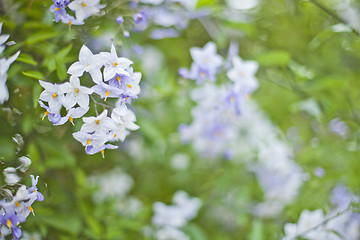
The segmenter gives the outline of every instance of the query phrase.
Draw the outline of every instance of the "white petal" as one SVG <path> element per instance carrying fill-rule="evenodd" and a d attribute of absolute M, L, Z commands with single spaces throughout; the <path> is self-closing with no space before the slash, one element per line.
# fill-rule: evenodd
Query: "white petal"
<path fill-rule="evenodd" d="M 79 62 L 76 62 L 72 64 L 69 68 L 67 72 L 69 74 L 77 76 L 82 76 L 84 71 L 85 71 L 85 65 L 83 65 L 83 64 Z"/>

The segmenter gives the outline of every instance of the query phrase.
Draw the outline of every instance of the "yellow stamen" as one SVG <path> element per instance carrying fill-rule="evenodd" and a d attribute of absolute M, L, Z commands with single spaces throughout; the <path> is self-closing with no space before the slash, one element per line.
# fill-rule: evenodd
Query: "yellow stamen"
<path fill-rule="evenodd" d="M 104 150 L 101 150 L 102 157 L 105 158 L 104 154 Z"/>
<path fill-rule="evenodd" d="M 77 87 L 75 90 L 75 93 L 78 93 L 79 91 L 79 89 Z"/>
<path fill-rule="evenodd" d="M 86 4 L 86 3 L 83 2 L 81 5 L 84 7 L 88 6 Z"/>
<path fill-rule="evenodd" d="M 59 11 L 61 9 L 56 7 L 55 10 L 55 11 Z"/>
<path fill-rule="evenodd" d="M 33 208 L 30 206 L 27 208 L 31 211 L 29 212 L 32 212 L 33 216 L 34 214 L 35 216 Z"/>
<path fill-rule="evenodd" d="M 117 61 L 116 63 L 115 61 L 113 65 L 114 67 L 118 65 Z"/>
<path fill-rule="evenodd" d="M 241 70 L 240 75 L 241 77 L 245 77 L 247 75 L 242 71 Z"/>
<path fill-rule="evenodd" d="M 42 121 L 47 115 L 48 117 L 49 112 L 47 111 L 45 111 L 44 116 L 43 114 Z"/>
<path fill-rule="evenodd" d="M 126 100 L 130 99 L 128 98 L 130 97 L 126 97 Z"/>
<path fill-rule="evenodd" d="M 109 96 L 110 93 L 108 89 L 105 94 L 107 96 Z"/>
<path fill-rule="evenodd" d="M 57 96 L 57 94 L 55 93 L 51 95 L 53 96 L 51 97 L 56 98 Z"/>
<path fill-rule="evenodd" d="M 130 84 L 126 85 L 130 88 L 132 88 L 132 85 Z"/>
<path fill-rule="evenodd" d="M 69 117 L 69 121 L 70 121 L 72 125 L 74 125 L 73 120 L 73 119 L 70 115 Z"/>
<path fill-rule="evenodd" d="M 18 207 L 20 207 L 20 203 L 18 202 L 16 202 L 16 207 L 20 208 Z"/>
<path fill-rule="evenodd" d="M 98 126 L 100 124 L 100 120 L 96 120 L 95 122 Z"/>
<path fill-rule="evenodd" d="M 115 132 L 114 137 L 115 138 L 117 136 Z"/>
<path fill-rule="evenodd" d="M 12 224 L 10 220 L 9 219 L 6 221 L 6 225 L 10 228 L 12 227 Z"/>
<path fill-rule="evenodd" d="M 121 80 L 122 79 L 118 76 L 117 75 L 116 79 L 119 83 Z"/>
<path fill-rule="evenodd" d="M 71 20 L 70 22 L 69 20 L 68 25 L 71 26 L 72 24 Z"/>
<path fill-rule="evenodd" d="M 232 104 L 235 100 L 235 99 L 232 95 L 232 97 L 230 97 L 230 101 Z"/>
<path fill-rule="evenodd" d="M 91 141 L 89 138 L 86 142 L 86 145 L 89 145 Z"/>
<path fill-rule="evenodd" d="M 206 73 L 202 71 L 201 70 L 200 75 L 203 79 L 206 75 Z"/>

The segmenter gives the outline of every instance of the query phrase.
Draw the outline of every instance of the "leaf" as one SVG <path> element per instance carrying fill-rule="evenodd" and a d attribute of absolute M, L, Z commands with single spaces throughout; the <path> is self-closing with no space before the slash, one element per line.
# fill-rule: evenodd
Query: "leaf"
<path fill-rule="evenodd" d="M 28 45 L 31 45 L 36 43 L 39 42 L 56 37 L 60 35 L 62 33 L 60 32 L 38 32 L 34 34 L 29 36 L 26 41 L 25 43 Z"/>
<path fill-rule="evenodd" d="M 217 3 L 217 1 L 215 0 L 199 0 L 196 5 L 196 9 L 198 9 L 202 7 L 210 6 L 218 4 Z"/>
<path fill-rule="evenodd" d="M 44 77 L 42 73 L 38 71 L 25 71 L 27 72 L 22 72 L 22 74 L 28 77 L 40 80 L 44 80 Z"/>
<path fill-rule="evenodd" d="M 66 65 L 62 62 L 56 61 L 56 65 L 57 67 L 56 69 L 58 77 L 61 81 L 65 80 L 67 77 L 67 72 Z"/>
<path fill-rule="evenodd" d="M 266 52 L 259 55 L 255 57 L 255 59 L 260 65 L 267 66 L 286 66 L 289 62 L 291 58 L 290 55 L 287 51 L 281 50 L 274 50 L 272 51 Z"/>
<path fill-rule="evenodd" d="M 17 61 L 18 61 L 29 64 L 35 66 L 38 64 L 37 61 L 35 61 L 31 55 L 25 53 L 21 53 L 17 59 Z"/>
<path fill-rule="evenodd" d="M 246 239 L 253 240 L 262 240 L 264 239 L 263 230 L 263 223 L 259 220 L 254 220 L 249 235 L 250 236 Z"/>
<path fill-rule="evenodd" d="M 81 220 L 77 217 L 77 215 L 73 213 L 68 215 L 62 213 L 58 213 L 55 215 L 51 215 L 45 216 L 44 214 L 40 215 L 38 215 L 34 218 L 31 220 L 48 225 L 52 227 L 72 234 L 76 234 L 80 232 L 82 228 L 82 224 Z"/>
<path fill-rule="evenodd" d="M 72 44 L 69 44 L 69 45 L 61 50 L 55 54 L 55 58 L 61 60 L 63 60 L 68 54 L 71 50 L 72 48 Z"/>
<path fill-rule="evenodd" d="M 193 223 L 191 223 L 186 227 L 186 231 L 191 237 L 191 239 L 202 240 L 206 240 L 207 238 L 204 231 L 197 225 Z"/>
<path fill-rule="evenodd" d="M 39 84 L 36 84 L 33 89 L 33 105 L 35 109 L 37 107 L 39 103 L 38 102 L 40 94 L 41 94 L 42 88 Z"/>

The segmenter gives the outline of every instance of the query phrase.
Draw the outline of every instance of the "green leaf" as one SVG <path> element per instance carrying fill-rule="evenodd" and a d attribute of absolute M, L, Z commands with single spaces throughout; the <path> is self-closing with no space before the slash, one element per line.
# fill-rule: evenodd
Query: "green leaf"
<path fill-rule="evenodd" d="M 36 43 L 39 42 L 56 37 L 60 35 L 62 33 L 60 32 L 37 32 L 37 33 L 30 35 L 27 39 L 25 43 L 28 45 L 31 45 Z"/>
<path fill-rule="evenodd" d="M 38 71 L 25 71 L 27 72 L 22 72 L 22 74 L 28 77 L 40 80 L 44 80 L 44 77 L 42 73 Z"/>
<path fill-rule="evenodd" d="M 72 44 L 69 44 L 69 45 L 58 52 L 56 53 L 55 58 L 60 60 L 61 59 L 63 60 L 68 54 L 71 50 L 72 48 Z"/>
<path fill-rule="evenodd" d="M 67 232 L 71 234 L 76 234 L 80 232 L 82 228 L 82 223 L 80 219 L 78 218 L 76 214 L 72 213 L 68 215 L 59 212 L 55 215 L 51 215 L 45 216 L 44 214 L 38 215 L 34 219 L 33 217 L 32 221 L 37 221 L 37 222 L 45 224 L 57 229 Z"/>
<path fill-rule="evenodd" d="M 273 51 L 269 51 L 256 56 L 255 59 L 260 65 L 267 66 L 285 66 L 289 63 L 290 59 L 291 58 L 289 53 L 287 51 L 279 50 L 271 50 Z"/>
<path fill-rule="evenodd" d="M 67 70 L 66 65 L 62 62 L 56 61 L 56 68 L 57 66 L 56 70 L 58 77 L 61 81 L 65 80 L 67 77 Z"/>
<path fill-rule="evenodd" d="M 215 0 L 200 0 L 197 2 L 196 9 L 203 7 L 215 5 L 217 4 L 217 1 Z"/>
<path fill-rule="evenodd" d="M 252 225 L 249 235 L 250 236 L 246 239 L 253 240 L 262 240 L 264 239 L 263 230 L 263 225 L 261 221 L 259 220 L 255 220 Z"/>
<path fill-rule="evenodd" d="M 202 240 L 206 240 L 207 238 L 204 231 L 197 225 L 193 223 L 190 223 L 186 228 L 186 232 L 190 235 L 191 239 Z"/>
<path fill-rule="evenodd" d="M 33 89 L 33 105 L 35 109 L 37 107 L 39 103 L 38 104 L 39 97 L 42 91 L 42 86 L 41 88 L 40 84 L 36 84 Z"/>
<path fill-rule="evenodd" d="M 38 64 L 37 61 L 35 61 L 31 55 L 25 53 L 21 53 L 17 59 L 17 61 L 18 61 L 29 64 L 35 66 Z"/>

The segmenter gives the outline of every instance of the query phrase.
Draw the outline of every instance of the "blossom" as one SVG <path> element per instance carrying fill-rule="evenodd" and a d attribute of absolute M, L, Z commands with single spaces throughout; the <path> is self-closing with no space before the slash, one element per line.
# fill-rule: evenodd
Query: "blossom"
<path fill-rule="evenodd" d="M 193 59 L 195 63 L 204 67 L 215 68 L 215 69 L 221 66 L 222 62 L 222 58 L 216 52 L 216 47 L 215 43 L 211 42 L 209 42 L 202 48 L 194 47 L 190 49 L 190 52 Z"/>
<path fill-rule="evenodd" d="M 125 104 L 121 104 L 123 105 L 119 106 L 112 111 L 111 117 L 114 122 L 116 126 L 115 127 L 112 131 L 114 138 L 120 140 L 120 141 L 124 141 L 129 132 L 128 130 L 135 130 L 139 129 L 139 126 L 134 123 L 136 121 L 136 117 L 134 113 L 130 110 L 127 108 Z"/>
<path fill-rule="evenodd" d="M 112 78 L 117 74 L 122 74 L 128 76 L 129 76 L 129 73 L 124 69 L 127 69 L 133 62 L 130 60 L 126 58 L 122 57 L 118 58 L 114 45 L 111 46 L 111 51 L 110 53 L 106 52 L 101 52 L 100 54 L 102 57 L 104 61 L 105 68 L 104 69 L 104 80 L 106 81 Z"/>
<path fill-rule="evenodd" d="M 16 60 L 20 53 L 20 51 L 19 51 L 7 59 L 3 58 L 4 59 L 0 59 L 0 104 L 2 104 L 9 99 L 9 94 L 8 89 L 6 84 L 7 78 L 7 72 L 11 64 Z M 0 39 L 2 35 L 1 34 Z M 2 50 L 0 49 L 1 50 L 0 53 Z"/>
<path fill-rule="evenodd" d="M 10 228 L 13 235 L 15 239 L 20 239 L 22 235 L 22 232 L 20 228 L 16 226 L 18 225 L 18 224 L 25 221 L 26 219 L 26 218 L 20 215 L 15 214 L 15 212 L 11 212 L 9 213 L 5 213 L 5 215 L 0 215 L 0 222 L 2 225 L 6 225 L 9 229 Z"/>
<path fill-rule="evenodd" d="M 100 0 L 73 0 L 68 6 L 71 10 L 75 11 L 75 14 L 78 21 L 82 21 L 91 16 L 97 14 L 101 11 L 99 10 L 103 8 L 107 5 L 104 5 L 100 4 Z"/>
<path fill-rule="evenodd" d="M 53 0 L 54 4 L 51 6 L 49 10 L 54 13 L 55 17 L 55 22 L 57 22 L 61 20 L 62 18 L 66 17 L 67 13 L 66 14 L 65 6 L 71 1 L 57 0 Z"/>
<path fill-rule="evenodd" d="M 81 128 L 81 131 L 89 133 L 94 132 L 101 134 L 108 133 L 108 131 L 112 130 L 115 126 L 114 122 L 111 118 L 107 117 L 107 110 L 104 110 L 99 116 L 95 117 L 83 117 L 84 124 Z"/>
<path fill-rule="evenodd" d="M 89 94 L 93 93 L 93 90 L 86 87 L 81 86 L 79 78 L 75 76 L 71 76 L 70 79 L 69 83 L 65 83 L 61 86 L 64 93 L 67 93 L 64 100 L 64 105 L 67 109 L 71 108 L 77 104 L 82 108 L 84 109 L 88 108 L 89 104 Z"/>
<path fill-rule="evenodd" d="M 92 90 L 102 98 L 105 100 L 109 97 L 113 98 L 117 98 L 121 97 L 124 91 L 122 89 L 110 86 L 110 85 L 103 83 L 101 83 L 101 84 L 93 86 L 92 89 Z"/>
<path fill-rule="evenodd" d="M 258 88 L 258 82 L 255 76 L 255 74 L 258 68 L 258 66 L 257 62 L 253 61 L 242 61 L 241 57 L 235 56 L 237 57 L 233 57 L 232 62 L 233 64 L 233 68 L 228 71 L 227 74 L 230 80 L 234 82 L 236 88 L 244 91 L 248 94 L 250 94 Z"/>
<path fill-rule="evenodd" d="M 51 83 L 39 80 L 40 85 L 45 89 L 40 95 L 39 99 L 48 102 L 50 111 L 53 112 L 59 112 L 64 102 L 64 93 L 61 88 L 60 85 L 55 84 L 51 84 Z"/>
<path fill-rule="evenodd" d="M 72 123 L 74 126 L 73 120 L 81 117 L 88 112 L 89 108 L 89 107 L 84 108 L 80 107 L 75 107 L 77 108 L 70 108 L 67 113 L 66 116 L 62 117 L 61 117 L 60 121 L 54 124 L 55 125 L 62 125 L 68 121 Z"/>
<path fill-rule="evenodd" d="M 119 16 L 116 18 L 116 22 L 119 24 L 121 24 L 125 21 L 124 20 L 123 16 Z"/>
<path fill-rule="evenodd" d="M 50 121 L 55 125 L 59 123 L 61 120 L 61 116 L 59 112 L 55 112 L 47 106 L 40 100 L 38 101 L 40 105 L 40 106 L 46 110 L 44 114 L 43 118 L 47 116 L 49 120 Z"/>
<path fill-rule="evenodd" d="M 145 17 L 144 13 L 140 12 L 138 13 L 137 13 L 133 15 L 133 19 L 136 25 L 137 24 L 141 24 L 147 21 L 146 16 Z"/>
<path fill-rule="evenodd" d="M 159 229 L 156 234 L 156 239 L 161 240 L 170 240 L 168 239 L 175 240 L 190 240 L 190 238 L 182 231 L 176 228 L 170 227 L 165 227 L 160 229 Z"/>
<path fill-rule="evenodd" d="M 102 75 L 100 69 L 101 68 L 103 64 L 102 59 L 99 54 L 95 54 L 95 55 L 91 52 L 89 48 L 84 45 L 83 45 L 79 53 L 79 61 L 74 63 L 70 66 L 68 70 L 68 74 L 69 74 L 79 77 L 83 75 L 84 71 L 89 73 L 91 76 L 94 82 L 98 84 L 103 81 L 102 80 Z"/>

